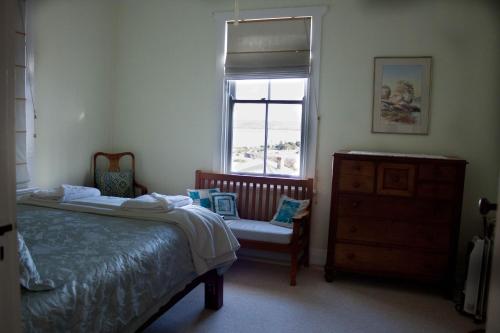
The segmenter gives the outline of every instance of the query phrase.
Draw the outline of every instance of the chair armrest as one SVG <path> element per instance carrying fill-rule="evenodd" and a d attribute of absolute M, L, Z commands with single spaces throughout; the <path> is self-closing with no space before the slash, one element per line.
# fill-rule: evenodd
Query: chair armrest
<path fill-rule="evenodd" d="M 134 188 L 140 189 L 139 190 L 139 195 L 143 195 L 148 193 L 148 191 L 147 187 L 139 183 L 134 181 Z"/>

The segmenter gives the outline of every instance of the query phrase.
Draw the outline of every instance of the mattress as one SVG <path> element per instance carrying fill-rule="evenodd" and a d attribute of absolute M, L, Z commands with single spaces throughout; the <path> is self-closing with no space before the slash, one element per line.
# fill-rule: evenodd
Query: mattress
<path fill-rule="evenodd" d="M 142 317 L 163 299 L 168 299 L 181 290 L 197 276 L 190 252 L 188 240 L 184 233 L 176 225 L 120 217 L 106 216 L 27 205 L 18 204 L 18 230 L 22 234 L 43 279 L 52 279 L 57 287 L 53 290 L 41 292 L 22 291 L 22 323 L 25 332 L 107 332 L 129 331 L 132 322 L 138 323 Z"/>

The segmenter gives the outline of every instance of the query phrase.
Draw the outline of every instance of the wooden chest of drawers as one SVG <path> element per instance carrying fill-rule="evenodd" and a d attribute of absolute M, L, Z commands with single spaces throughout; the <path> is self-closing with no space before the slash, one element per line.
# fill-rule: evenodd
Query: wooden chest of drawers
<path fill-rule="evenodd" d="M 454 272 L 457 240 L 459 230 L 466 160 L 434 156 L 392 154 L 344 151 L 334 153 L 331 208 L 327 262 L 325 268 L 325 279 L 331 282 L 336 271 L 344 271 L 436 282 L 445 282 L 451 280 Z"/>

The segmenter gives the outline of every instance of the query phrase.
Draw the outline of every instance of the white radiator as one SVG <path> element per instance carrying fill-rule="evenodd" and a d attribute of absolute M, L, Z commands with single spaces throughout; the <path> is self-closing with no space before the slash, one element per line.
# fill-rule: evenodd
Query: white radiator
<path fill-rule="evenodd" d="M 475 236 L 472 241 L 472 249 L 469 260 L 467 275 L 464 292 L 465 299 L 464 300 L 463 311 L 474 316 L 476 320 L 481 321 L 485 319 L 487 296 L 487 290 L 490 266 L 492 242 L 488 237 L 482 238 Z"/>

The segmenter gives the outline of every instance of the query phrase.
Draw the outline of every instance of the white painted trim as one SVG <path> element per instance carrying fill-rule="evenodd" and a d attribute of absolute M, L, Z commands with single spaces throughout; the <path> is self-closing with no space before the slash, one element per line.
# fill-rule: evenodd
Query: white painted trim
<path fill-rule="evenodd" d="M 489 288 L 487 314 L 486 332 L 500 332 L 500 318 L 498 314 L 500 310 L 500 226 L 498 221 L 500 220 L 500 176 L 498 182 L 497 202 L 496 223 L 492 254 L 493 256 L 490 279 L 490 284 Z"/>
<path fill-rule="evenodd" d="M 305 148 L 306 159 L 308 162 L 304 175 L 308 177 L 315 177 L 316 171 L 318 128 L 318 122 L 320 118 L 319 105 L 319 79 L 320 67 L 322 18 L 328 8 L 327 6 L 315 6 L 313 7 L 305 7 L 283 8 L 250 10 L 240 11 L 239 16 L 239 20 L 288 17 L 307 16 L 312 16 L 312 28 L 311 51 L 312 55 L 311 64 L 311 71 L 309 89 L 309 114 L 307 118 L 306 135 L 308 136 L 307 145 Z M 215 111 L 217 143 L 213 160 L 213 170 L 221 172 L 225 169 L 225 158 L 223 154 L 227 140 L 227 125 L 228 117 L 224 113 L 225 108 L 224 79 L 224 59 L 226 47 L 226 22 L 234 19 L 234 12 L 217 12 L 212 15 L 214 15 L 216 31 L 216 73 L 215 75 L 216 89 L 215 93 L 216 99 Z"/>

